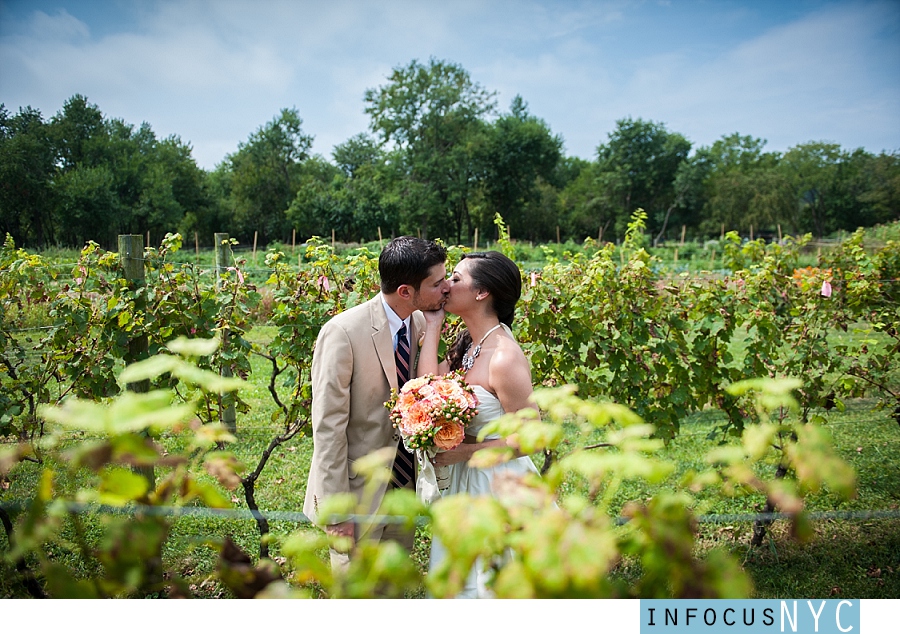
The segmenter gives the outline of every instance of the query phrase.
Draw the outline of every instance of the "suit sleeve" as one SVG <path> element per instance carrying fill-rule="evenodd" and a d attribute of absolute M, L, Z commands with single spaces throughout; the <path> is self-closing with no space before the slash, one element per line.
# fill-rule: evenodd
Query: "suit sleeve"
<path fill-rule="evenodd" d="M 353 364 L 353 353 L 348 333 L 338 325 L 330 322 L 322 329 L 314 351 L 311 375 L 313 400 L 312 405 L 312 430 L 316 461 L 311 467 L 318 470 L 319 492 L 324 498 L 349 491 L 349 475 L 347 427 L 349 423 L 350 401 L 350 388 Z"/>

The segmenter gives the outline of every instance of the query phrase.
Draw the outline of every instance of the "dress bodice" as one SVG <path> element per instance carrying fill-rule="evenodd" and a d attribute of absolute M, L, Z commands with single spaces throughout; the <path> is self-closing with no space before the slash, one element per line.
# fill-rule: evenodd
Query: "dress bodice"
<path fill-rule="evenodd" d="M 491 421 L 499 417 L 505 413 L 501 404 L 498 398 L 484 387 L 479 385 L 471 385 L 478 399 L 478 414 L 466 428 L 466 434 L 470 436 L 477 436 L 482 427 Z M 487 438 L 497 438 L 500 436 L 495 435 L 491 435 Z"/>

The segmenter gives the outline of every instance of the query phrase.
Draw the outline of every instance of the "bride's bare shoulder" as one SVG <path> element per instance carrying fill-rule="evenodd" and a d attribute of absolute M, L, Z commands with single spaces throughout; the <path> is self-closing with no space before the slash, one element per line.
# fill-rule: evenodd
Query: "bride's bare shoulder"
<path fill-rule="evenodd" d="M 490 371 L 492 378 L 500 374 L 523 371 L 530 373 L 530 365 L 523 351 L 516 341 L 505 337 L 499 341 L 490 361 Z"/>

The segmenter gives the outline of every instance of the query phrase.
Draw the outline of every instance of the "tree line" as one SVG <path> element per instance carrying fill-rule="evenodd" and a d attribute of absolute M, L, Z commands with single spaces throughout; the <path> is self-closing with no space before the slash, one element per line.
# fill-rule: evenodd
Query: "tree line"
<path fill-rule="evenodd" d="M 680 237 L 683 230 L 691 237 L 718 236 L 725 231 L 824 235 L 900 219 L 900 152 L 873 154 L 863 149 L 847 150 L 831 142 L 804 142 L 784 152 L 766 152 L 764 140 L 734 133 L 699 148 L 663 123 L 631 118 L 621 119 L 591 161 L 565 155 L 563 140 L 516 95 L 507 111 L 499 111 L 495 93 L 474 82 L 464 68 L 452 62 L 432 59 L 396 67 L 384 85 L 366 90 L 363 99 L 370 128 L 335 146 L 330 159 L 310 153 L 313 140 L 296 109 L 286 108 L 254 132 L 210 172 L 198 167 L 189 144 L 174 135 L 160 140 L 146 122 L 137 127 L 119 119 L 109 119 L 83 95 L 76 94 L 49 120 L 31 106 L 12 114 L 0 103 L 0 235 L 9 233 L 19 245 L 80 246 L 90 239 L 111 246 L 119 233 L 148 233 L 158 242 L 166 232 L 197 233 L 206 243 L 215 231 L 226 231 L 246 244 L 256 236 L 263 244 L 331 235 L 344 242 L 362 242 L 402 233 L 469 243 L 478 230 L 485 240 L 494 236 L 493 219 L 498 212 L 508 222 L 513 238 L 540 242 L 591 237 L 614 241 L 622 238 L 635 208 L 647 210 L 647 229 L 656 242 Z"/>

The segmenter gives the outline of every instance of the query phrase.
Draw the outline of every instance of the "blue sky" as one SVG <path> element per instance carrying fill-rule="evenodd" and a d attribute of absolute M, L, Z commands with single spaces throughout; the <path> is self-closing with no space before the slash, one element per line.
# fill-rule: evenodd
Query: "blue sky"
<path fill-rule="evenodd" d="M 175 133 L 192 146 L 197 163 L 210 170 L 285 106 L 298 109 L 306 132 L 315 137 L 313 151 L 330 159 L 333 146 L 368 128 L 363 99 L 365 89 L 384 85 L 392 68 L 432 57 L 459 63 L 482 86 L 495 92 L 501 112 L 518 93 L 564 142 L 566 154 L 591 159 L 620 119 L 629 117 L 660 122 L 700 147 L 734 132 L 767 140 L 767 149 L 781 151 L 808 141 L 832 141 L 848 149 L 862 147 L 873 153 L 900 150 L 900 2 L 895 0 L 671 1 L 464 0 L 418 1 L 130 0 L 0 0 L 0 100 L 11 113 L 28 104 L 51 118 L 74 93 L 83 94 L 107 115 L 137 125 L 146 120 L 161 138 Z"/>

